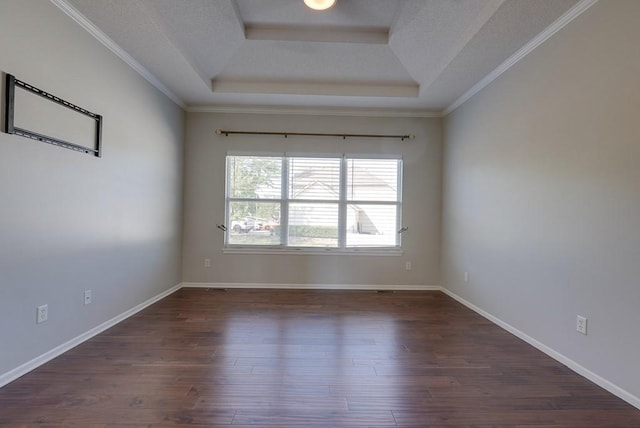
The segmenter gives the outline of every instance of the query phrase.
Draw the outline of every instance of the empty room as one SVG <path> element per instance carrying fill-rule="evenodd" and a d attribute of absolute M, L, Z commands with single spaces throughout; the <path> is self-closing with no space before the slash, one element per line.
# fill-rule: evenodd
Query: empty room
<path fill-rule="evenodd" d="M 640 427 L 640 266 L 640 0 L 0 0 L 0 426 L 159 427 Z"/>

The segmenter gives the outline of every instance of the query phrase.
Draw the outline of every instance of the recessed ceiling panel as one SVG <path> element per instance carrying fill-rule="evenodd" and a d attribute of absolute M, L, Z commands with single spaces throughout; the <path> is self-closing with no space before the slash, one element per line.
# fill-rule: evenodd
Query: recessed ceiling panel
<path fill-rule="evenodd" d="M 247 41 L 236 52 L 219 76 L 254 79 L 260 77 L 267 80 L 301 79 L 331 81 L 348 80 L 408 82 L 413 82 L 412 78 L 388 46 L 333 43 L 314 43 L 271 41 Z"/>
<path fill-rule="evenodd" d="M 495 12 L 488 21 L 455 57 L 425 89 L 424 96 L 448 105 L 452 103 L 478 82 L 478 76 L 486 76 L 506 60 L 540 32 L 540 28 L 547 28 L 560 16 L 576 4 L 577 0 L 536 0 L 537 3 L 526 0 L 513 0 L 504 3 Z M 510 38 L 504 35 L 511 34 Z"/>
<path fill-rule="evenodd" d="M 390 38 L 390 46 L 401 62 L 406 66 L 409 73 L 425 87 L 438 76 L 480 30 L 504 0 L 458 0 L 446 3 L 435 0 L 408 0 L 398 17 Z"/>
<path fill-rule="evenodd" d="M 209 78 L 221 72 L 229 60 L 244 43 L 244 30 L 243 25 L 238 16 L 233 0 L 190 0 L 186 1 L 168 0 L 135 0 L 143 3 L 148 11 L 163 27 L 168 37 L 172 41 L 184 51 L 186 56 L 198 70 L 200 74 Z"/>
<path fill-rule="evenodd" d="M 318 26 L 360 28 L 389 28 L 392 24 L 396 14 L 403 2 L 394 0 L 337 0 L 333 7 L 324 11 L 314 11 L 305 6 L 303 0 L 235 0 L 242 20 L 246 25 L 295 26 Z"/>
<path fill-rule="evenodd" d="M 333 7 L 323 12 L 311 11 L 299 0 L 54 0 L 77 10 L 80 24 L 89 20 L 93 25 L 88 30 L 110 47 L 116 46 L 134 58 L 188 106 L 321 107 L 421 110 L 442 111 L 569 10 L 586 10 L 591 0 L 337 0 Z"/>

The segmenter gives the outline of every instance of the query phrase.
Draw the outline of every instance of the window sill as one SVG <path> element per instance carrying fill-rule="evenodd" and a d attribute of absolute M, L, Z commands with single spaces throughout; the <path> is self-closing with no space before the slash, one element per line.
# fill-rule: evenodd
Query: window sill
<path fill-rule="evenodd" d="M 262 248 L 237 247 L 227 247 L 222 249 L 223 254 L 265 255 L 324 255 L 328 256 L 337 255 L 342 256 L 346 255 L 361 256 L 386 256 L 397 257 L 403 255 L 403 250 L 398 248 L 388 249 L 374 249 L 370 248 L 352 249 L 337 249 L 333 248 L 329 249 L 321 248 Z"/>

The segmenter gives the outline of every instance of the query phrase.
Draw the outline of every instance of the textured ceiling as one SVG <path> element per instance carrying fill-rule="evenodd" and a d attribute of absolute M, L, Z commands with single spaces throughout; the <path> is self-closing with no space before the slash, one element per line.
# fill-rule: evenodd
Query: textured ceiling
<path fill-rule="evenodd" d="M 555 22 L 579 6 L 578 0 L 337 0 L 335 6 L 324 12 L 311 11 L 299 0 L 51 0 L 90 23 L 113 44 L 131 56 L 187 107 L 283 107 L 392 109 L 402 111 L 440 112 L 447 109 L 479 82 Z"/>

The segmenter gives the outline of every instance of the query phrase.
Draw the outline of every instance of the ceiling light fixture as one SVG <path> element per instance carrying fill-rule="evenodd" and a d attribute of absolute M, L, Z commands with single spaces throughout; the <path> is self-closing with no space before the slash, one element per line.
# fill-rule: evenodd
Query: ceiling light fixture
<path fill-rule="evenodd" d="M 337 0 L 304 0 L 304 3 L 311 9 L 320 11 L 328 9 L 334 5 L 336 1 Z"/>

